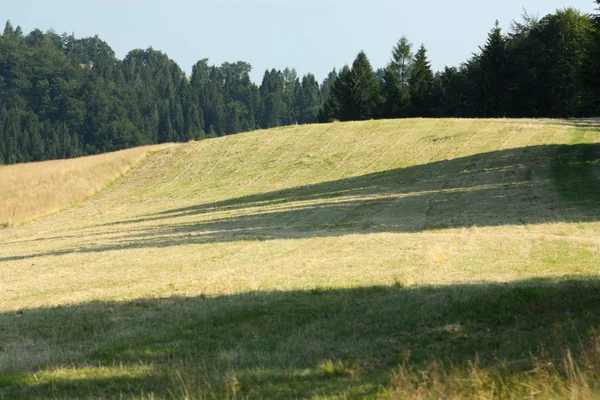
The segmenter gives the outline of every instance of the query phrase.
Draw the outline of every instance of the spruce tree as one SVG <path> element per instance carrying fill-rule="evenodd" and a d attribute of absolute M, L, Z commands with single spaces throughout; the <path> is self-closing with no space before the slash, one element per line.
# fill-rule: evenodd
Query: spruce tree
<path fill-rule="evenodd" d="M 5 38 L 10 39 L 14 36 L 14 29 L 12 24 L 10 20 L 7 20 L 2 36 Z"/>
<path fill-rule="evenodd" d="M 402 115 L 402 106 L 404 102 L 400 89 L 400 79 L 394 66 L 391 63 L 384 69 L 383 74 L 381 88 L 381 94 L 384 102 L 380 113 L 383 118 L 396 118 Z"/>
<path fill-rule="evenodd" d="M 410 73 L 412 65 L 412 45 L 407 38 L 403 36 L 397 43 L 392 52 L 392 59 L 389 68 L 391 68 L 397 76 L 397 89 L 398 93 L 391 97 L 395 100 L 401 103 L 397 106 L 389 106 L 390 109 L 398 109 L 397 113 L 390 116 L 397 117 L 405 117 L 409 115 L 410 103 Z M 388 91 L 388 93 L 391 89 L 391 86 Z"/>
<path fill-rule="evenodd" d="M 301 85 L 299 86 L 298 99 L 298 121 L 300 124 L 313 123 L 317 121 L 317 118 L 322 101 L 321 95 L 321 91 L 314 75 L 310 73 L 303 77 Z"/>
<path fill-rule="evenodd" d="M 323 103 L 327 101 L 331 94 L 333 86 L 338 77 L 338 74 L 335 68 L 334 68 L 327 76 L 323 81 L 321 85 L 321 95 L 322 101 Z"/>
<path fill-rule="evenodd" d="M 397 43 L 392 52 L 392 65 L 395 69 L 399 78 L 401 93 L 408 93 L 410 72 L 412 61 L 412 45 L 407 38 L 403 36 Z"/>
<path fill-rule="evenodd" d="M 412 63 L 412 45 L 404 35 L 392 50 L 392 59 L 387 68 L 387 72 L 396 74 L 396 78 L 392 78 L 391 76 L 385 77 L 386 71 L 383 72 L 384 89 L 383 94 L 386 99 L 386 106 L 383 113 L 389 118 L 406 117 L 409 115 L 410 103 L 410 74 Z M 393 84 L 396 84 L 396 89 L 393 88 Z"/>
<path fill-rule="evenodd" d="M 349 87 L 351 72 L 349 65 L 345 65 L 335 77 L 331 77 L 334 71 L 327 78 L 330 85 L 329 92 L 321 110 L 319 111 L 318 121 L 322 123 L 329 122 L 336 120 L 348 120 L 350 117 L 347 111 L 349 107 L 347 106 L 348 100 L 351 96 Z"/>
<path fill-rule="evenodd" d="M 374 117 L 379 105 L 379 86 L 375 74 L 369 61 L 365 53 L 361 50 L 352 65 L 350 86 L 351 90 L 351 96 L 350 100 L 351 108 L 350 115 L 352 120 L 366 120 Z"/>
<path fill-rule="evenodd" d="M 426 117 L 431 115 L 430 103 L 431 97 L 431 93 L 433 82 L 433 73 L 431 69 L 430 64 L 427 58 L 427 52 L 425 46 L 421 45 L 414 58 L 410 74 L 410 93 L 412 108 L 412 115 L 417 116 Z"/>
<path fill-rule="evenodd" d="M 323 122 L 330 121 L 335 119 L 343 121 L 354 120 L 364 120 L 375 117 L 380 102 L 379 89 L 375 74 L 365 53 L 362 50 L 357 56 L 353 64 L 351 69 L 347 66 L 344 67 L 335 81 L 329 98 L 324 105 L 319 120 Z"/>
<path fill-rule="evenodd" d="M 494 28 L 489 32 L 486 44 L 480 48 L 480 54 L 476 55 L 469 63 L 468 71 L 470 80 L 473 82 L 475 91 L 473 104 L 478 110 L 478 116 L 489 117 L 502 117 L 506 116 L 510 98 L 510 91 L 511 81 L 510 76 L 509 55 L 506 41 L 502 34 L 498 21 L 496 21 Z"/>

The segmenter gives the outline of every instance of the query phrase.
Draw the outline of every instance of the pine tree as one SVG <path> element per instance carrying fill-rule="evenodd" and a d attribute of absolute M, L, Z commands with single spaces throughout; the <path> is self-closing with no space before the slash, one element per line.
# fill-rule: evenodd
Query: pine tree
<path fill-rule="evenodd" d="M 369 61 L 365 53 L 361 51 L 353 63 L 351 73 L 351 120 L 362 120 L 374 118 L 380 102 L 379 93 L 379 86 L 375 74 Z"/>
<path fill-rule="evenodd" d="M 260 110 L 260 126 L 263 128 L 279 127 L 287 114 L 287 104 L 283 101 L 284 80 L 281 72 L 274 69 L 270 71 L 266 70 L 260 89 L 260 97 L 261 101 Z"/>
<path fill-rule="evenodd" d="M 299 85 L 297 98 L 298 104 L 298 121 L 300 124 L 313 123 L 317 121 L 318 114 L 322 103 L 321 91 L 314 75 L 310 73 L 303 77 L 301 85 Z"/>
<path fill-rule="evenodd" d="M 411 66 L 412 62 L 412 45 L 404 35 L 398 42 L 394 48 L 392 54 L 392 65 L 398 75 L 400 84 L 400 90 L 402 94 L 408 93 Z"/>
<path fill-rule="evenodd" d="M 386 104 L 383 113 L 387 118 L 406 117 L 409 115 L 410 107 L 410 73 L 412 65 L 412 45 L 404 35 L 392 50 L 392 59 L 386 69 L 388 74 L 394 73 L 397 76 L 393 79 L 391 75 L 385 76 L 386 71 L 383 71 L 383 89 L 382 93 L 386 100 Z"/>
<path fill-rule="evenodd" d="M 414 116 L 426 117 L 431 115 L 430 103 L 431 99 L 431 93 L 433 82 L 433 73 L 431 69 L 430 64 L 427 58 L 427 52 L 423 44 L 421 46 L 413 59 L 409 82 L 410 84 L 410 92 L 412 108 L 412 112 Z"/>
<path fill-rule="evenodd" d="M 298 122 L 298 108 L 296 96 L 297 92 L 296 88 L 300 86 L 300 84 L 296 70 L 294 69 L 285 68 L 281 74 L 283 79 L 282 99 L 285 104 L 285 115 L 282 116 L 281 125 L 290 125 Z"/>
<path fill-rule="evenodd" d="M 7 20 L 3 33 L 3 37 L 8 39 L 12 39 L 14 35 L 14 31 L 15 32 L 12 24 L 10 20 Z"/>
<path fill-rule="evenodd" d="M 349 85 L 351 78 L 351 71 L 348 65 L 345 65 L 335 77 L 332 77 L 332 73 L 329 74 L 328 78 L 330 86 L 329 92 L 325 101 L 318 115 L 318 121 L 322 123 L 331 122 L 335 120 L 348 120 L 350 117 L 347 112 L 348 108 L 347 103 L 351 95 Z"/>
<path fill-rule="evenodd" d="M 335 68 L 334 68 L 327 76 L 323 81 L 321 85 L 321 95 L 322 101 L 323 103 L 327 101 L 331 94 L 333 86 L 338 77 L 338 74 Z"/>
<path fill-rule="evenodd" d="M 590 43 L 588 49 L 585 55 L 585 59 L 583 63 L 582 74 L 582 80 L 589 89 L 588 99 L 589 107 L 588 113 L 591 115 L 600 115 L 600 73 L 597 72 L 600 71 L 600 0 L 595 0 L 596 4 L 599 6 L 596 10 L 596 14 L 592 15 L 593 21 L 593 28 L 591 34 Z"/>
<path fill-rule="evenodd" d="M 402 107 L 405 101 L 401 94 L 400 87 L 400 79 L 393 65 L 390 64 L 384 69 L 383 74 L 381 88 L 381 94 L 384 100 L 384 101 L 381 111 L 381 116 L 385 118 L 396 118 L 402 115 Z"/>
<path fill-rule="evenodd" d="M 473 104 L 478 108 L 478 115 L 485 117 L 502 117 L 506 116 L 510 99 L 510 76 L 509 55 L 506 41 L 502 34 L 498 21 L 496 21 L 494 28 L 489 32 L 486 44 L 480 48 L 480 54 L 476 55 L 468 64 L 468 72 L 470 80 L 473 82 L 475 91 Z"/>
<path fill-rule="evenodd" d="M 374 72 L 368 59 L 365 53 L 362 50 L 357 56 L 353 64 L 351 70 L 347 65 L 343 68 L 333 86 L 331 94 L 324 106 L 319 119 L 323 122 L 336 119 L 343 121 L 354 120 L 363 120 L 374 118 L 380 103 L 379 88 Z"/>

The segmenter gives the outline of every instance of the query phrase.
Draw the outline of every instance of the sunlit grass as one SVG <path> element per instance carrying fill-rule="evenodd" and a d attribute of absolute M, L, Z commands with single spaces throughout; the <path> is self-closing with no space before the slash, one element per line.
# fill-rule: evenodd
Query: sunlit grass
<path fill-rule="evenodd" d="M 594 350 L 600 322 L 598 314 L 600 243 L 598 166 L 600 134 L 595 125 L 561 121 L 505 120 L 430 120 L 416 119 L 289 127 L 179 145 L 152 154 L 108 189 L 77 206 L 27 225 L 0 229 L 0 398 L 43 397 L 222 398 L 503 397 L 542 396 L 547 388 L 550 397 L 592 397 L 600 393 L 594 373 L 600 370 Z"/>
<path fill-rule="evenodd" d="M 0 227 L 19 224 L 60 210 L 84 200 L 109 184 L 114 180 L 125 173 L 138 162 L 150 151 L 166 147 L 158 145 L 137 148 L 111 153 L 74 159 L 49 161 L 35 163 L 0 166 Z"/>

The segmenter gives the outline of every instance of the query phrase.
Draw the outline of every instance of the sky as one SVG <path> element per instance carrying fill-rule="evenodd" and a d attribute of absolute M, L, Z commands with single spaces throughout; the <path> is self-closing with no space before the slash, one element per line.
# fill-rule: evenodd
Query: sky
<path fill-rule="evenodd" d="M 152 47 L 167 53 L 187 74 L 198 60 L 208 58 L 210 63 L 219 65 L 224 62 L 247 61 L 253 66 L 252 79 L 259 84 L 265 69 L 294 67 L 301 76 L 312 71 L 320 82 L 334 67 L 339 68 L 352 63 L 358 52 L 364 49 L 374 68 L 385 67 L 391 56 L 391 50 L 401 37 L 405 36 L 417 47 L 424 43 L 434 71 L 462 63 L 485 42 L 487 34 L 497 19 L 506 31 L 513 20 L 520 18 L 524 11 L 541 17 L 558 9 L 571 6 L 589 14 L 595 10 L 594 0 L 425 0 L 168 0 L 0 0 L 0 18 L 3 22 L 10 19 L 14 26 L 20 25 L 26 34 L 36 28 L 43 30 L 53 29 L 59 33 L 73 33 L 78 37 L 99 36 L 111 46 L 118 57 L 123 58 L 131 49 Z"/>

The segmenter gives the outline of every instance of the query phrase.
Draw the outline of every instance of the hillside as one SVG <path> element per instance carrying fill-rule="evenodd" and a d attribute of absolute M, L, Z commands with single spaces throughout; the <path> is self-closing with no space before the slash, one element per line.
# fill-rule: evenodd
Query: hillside
<path fill-rule="evenodd" d="M 0 166 L 0 180 L 1 184 L 0 197 L 0 226 L 6 226 L 25 222 L 65 208 L 79 202 L 92 195 L 126 172 L 150 151 L 161 149 L 169 145 L 156 145 L 137 148 L 99 155 L 67 160 L 58 160 L 7 166 Z"/>
<path fill-rule="evenodd" d="M 600 127 L 595 121 L 410 119 L 286 127 L 178 145 L 152 153 L 114 185 L 79 205 L 25 225 L 0 230 L 0 397 L 143 397 L 153 393 L 155 398 L 266 397 L 342 398 L 347 397 L 406 397 L 406 389 L 423 397 L 524 396 L 537 392 L 556 397 L 600 394 L 599 302 L 600 228 Z"/>

